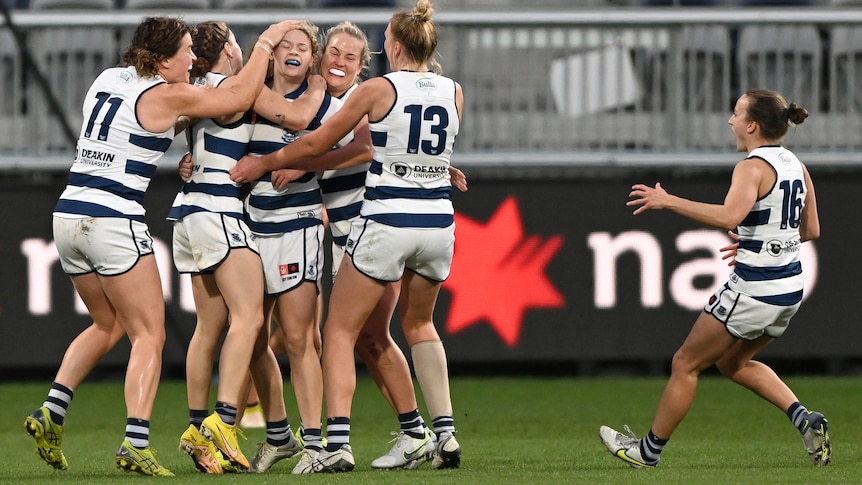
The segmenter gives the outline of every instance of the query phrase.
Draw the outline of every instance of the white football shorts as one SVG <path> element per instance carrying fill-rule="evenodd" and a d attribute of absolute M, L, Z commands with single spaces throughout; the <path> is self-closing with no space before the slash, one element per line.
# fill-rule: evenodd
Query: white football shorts
<path fill-rule="evenodd" d="M 786 306 L 775 305 L 759 301 L 750 296 L 737 292 L 725 284 L 720 287 L 705 306 L 704 311 L 723 323 L 730 334 L 740 339 L 747 340 L 754 340 L 765 334 L 770 337 L 778 338 L 786 331 L 792 318 L 800 307 L 801 302 L 794 305 Z"/>
<path fill-rule="evenodd" d="M 122 274 L 133 268 L 141 257 L 153 253 L 153 240 L 148 231 L 148 227 L 145 223 L 124 218 L 102 217 L 65 218 L 54 215 L 53 220 L 53 234 L 63 272 L 73 276 L 95 272 L 104 276 L 114 276 Z"/>
<path fill-rule="evenodd" d="M 351 255 L 354 266 L 365 275 L 380 281 L 391 282 L 400 280 L 406 268 L 432 281 L 442 282 L 448 278 L 454 251 L 454 224 L 444 228 L 424 229 L 394 227 L 361 217 L 354 220 L 345 249 L 347 253 Z"/>
<path fill-rule="evenodd" d="M 324 260 L 323 248 L 324 234 L 324 227 L 321 223 L 311 227 L 275 235 L 268 235 L 255 234 L 254 238 L 260 251 L 264 271 L 266 295 L 278 295 L 296 288 L 305 281 L 315 282 L 320 292 L 320 274 L 323 268 Z"/>
<path fill-rule="evenodd" d="M 198 212 L 187 215 L 173 224 L 172 249 L 174 263 L 179 273 L 207 273 L 211 272 L 228 257 L 229 252 L 235 248 L 248 248 L 257 253 L 258 249 L 252 238 L 252 233 L 244 221 L 237 218 L 214 212 Z"/>

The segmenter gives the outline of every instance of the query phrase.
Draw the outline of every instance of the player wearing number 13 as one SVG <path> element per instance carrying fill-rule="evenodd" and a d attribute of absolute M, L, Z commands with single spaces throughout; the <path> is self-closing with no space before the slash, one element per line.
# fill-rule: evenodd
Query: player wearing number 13
<path fill-rule="evenodd" d="M 146 475 L 173 475 L 158 463 L 149 445 L 150 419 L 160 376 L 165 333 L 164 301 L 159 273 L 153 253 L 153 242 L 144 219 L 143 198 L 159 160 L 169 146 L 184 117 L 209 118 L 247 110 L 260 92 L 272 48 L 296 22 L 283 22 L 269 27 L 260 38 L 244 70 L 215 89 L 204 90 L 189 83 L 189 70 L 195 60 L 189 26 L 177 18 L 151 17 L 141 22 L 123 56 L 125 67 L 109 68 L 99 75 L 87 93 L 83 104 L 84 120 L 66 187 L 53 213 L 53 232 L 61 264 L 89 311 L 94 323 L 78 335 L 68 348 L 43 406 L 26 418 L 25 428 L 35 441 L 38 455 L 56 470 L 69 467 L 61 446 L 65 415 L 76 388 L 104 355 L 127 333 L 131 343 L 125 386 L 127 421 L 124 440 L 116 454 L 116 467 Z"/>
<path fill-rule="evenodd" d="M 673 357 L 671 375 L 662 394 L 651 430 L 640 440 L 629 431 L 628 436 L 606 426 L 600 427 L 600 436 L 610 453 L 636 468 L 657 466 L 664 447 L 689 410 L 694 398 L 699 374 L 714 364 L 722 374 L 784 411 L 802 436 L 804 446 L 814 465 L 823 466 L 831 461 L 831 445 L 826 418 L 820 413 L 808 411 L 784 382 L 766 365 L 753 359 L 756 353 L 784 333 L 802 301 L 803 281 L 799 255 L 802 242 L 819 238 L 820 228 L 813 182 L 807 169 L 794 154 L 780 144 L 790 123 L 797 125 L 805 120 L 809 112 L 793 103 L 789 105 L 779 93 L 765 90 L 750 90 L 740 97 L 728 122 L 736 140 L 737 150 L 749 154 L 734 167 L 731 184 L 723 204 L 700 203 L 669 194 L 657 183 L 654 188 L 641 184 L 633 185 L 627 205 L 637 207 L 633 214 L 640 214 L 649 209 L 668 209 L 704 224 L 736 231 L 738 242 L 724 248 L 726 258 L 735 256 L 733 273 L 709 300 L 683 344 Z M 731 421 L 726 426 L 739 426 Z"/>
<path fill-rule="evenodd" d="M 429 66 L 437 46 L 437 31 L 431 19 L 433 8 L 428 0 L 419 0 L 413 9 L 394 13 L 385 31 L 384 49 L 393 72 L 361 83 L 337 113 L 315 131 L 274 152 L 261 157 L 244 157 L 231 171 L 231 178 L 238 182 L 254 180 L 266 172 L 283 166 L 314 171 L 343 168 L 349 165 L 324 166 L 311 160 L 325 153 L 367 115 L 375 153 L 366 177 L 365 196 L 359 218 L 353 221 L 345 248 L 348 257 L 343 259 L 334 283 L 324 332 L 323 353 L 324 394 L 326 403 L 328 445 L 313 461 L 311 472 L 339 472 L 352 470 L 355 464 L 349 442 L 351 405 L 356 383 L 354 348 L 364 323 L 383 295 L 388 282 L 402 280 L 401 322 L 414 327 L 429 340 L 437 336 L 431 317 L 442 282 L 448 277 L 454 249 L 454 213 L 448 169 L 463 106 L 463 92 L 457 82 L 430 71 Z M 412 418 L 414 442 L 426 447 L 430 440 L 419 420 L 418 409 L 402 410 Z M 413 446 L 407 456 L 423 449 Z M 413 382 L 406 382 L 410 393 Z"/>

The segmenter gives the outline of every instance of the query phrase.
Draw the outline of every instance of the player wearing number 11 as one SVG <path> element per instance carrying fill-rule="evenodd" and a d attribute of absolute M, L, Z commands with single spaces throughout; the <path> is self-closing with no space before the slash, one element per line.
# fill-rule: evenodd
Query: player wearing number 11
<path fill-rule="evenodd" d="M 260 37 L 245 68 L 215 89 L 205 89 L 189 84 L 189 71 L 195 59 L 189 27 L 180 19 L 153 16 L 141 22 L 123 56 L 124 67 L 109 68 L 97 77 L 86 95 L 83 107 L 84 120 L 66 187 L 53 213 L 53 232 L 62 267 L 88 309 L 94 322 L 69 345 L 44 404 L 25 419 L 25 428 L 35 441 L 38 455 L 53 468 L 64 470 L 69 466 L 61 447 L 65 415 L 75 391 L 94 366 L 126 334 L 132 344 L 125 379 L 126 426 L 124 439 L 114 459 L 118 468 L 147 475 L 174 475 L 158 463 L 149 445 L 150 419 L 161 372 L 165 314 L 161 282 L 153 251 L 153 242 L 144 219 L 143 198 L 159 160 L 171 144 L 175 131 L 186 117 L 210 118 L 248 110 L 260 92 L 273 46 L 298 22 L 288 21 L 270 26 Z M 244 352 L 251 356 L 251 342 Z M 42 350 L 34 340 L 34 351 Z"/>
<path fill-rule="evenodd" d="M 326 403 L 328 444 L 313 462 L 311 472 L 339 472 L 352 470 L 355 464 L 349 442 L 351 405 L 356 383 L 354 348 L 363 325 L 383 295 L 387 282 L 402 280 L 401 322 L 436 336 L 431 318 L 442 281 L 448 277 L 454 249 L 454 214 L 448 168 L 455 138 L 459 131 L 464 96 L 459 84 L 428 69 L 437 46 L 437 31 L 431 19 L 433 8 L 428 0 L 419 0 L 414 8 L 393 14 L 385 31 L 384 49 L 393 72 L 361 83 L 338 112 L 314 132 L 305 135 L 277 151 L 261 157 L 244 157 L 230 172 L 234 182 L 252 181 L 268 171 L 284 166 L 313 171 L 342 168 L 348 165 L 320 166 L 310 160 L 325 153 L 367 115 L 374 148 L 374 157 L 367 174 L 365 197 L 359 218 L 353 221 L 345 247 L 347 257 L 343 259 L 334 283 L 324 332 L 323 351 L 324 394 Z M 424 448 L 430 440 L 415 413 L 413 432 Z M 404 448 L 405 457 L 423 448 Z"/>
<path fill-rule="evenodd" d="M 748 154 L 734 169 L 730 187 L 723 204 L 711 204 L 693 201 L 669 194 L 657 183 L 654 188 L 643 184 L 633 185 L 627 205 L 637 207 L 633 214 L 640 214 L 649 209 L 668 209 L 706 225 L 737 231 L 737 242 L 722 249 L 734 268 L 728 280 L 711 297 L 682 345 L 673 357 L 670 377 L 663 392 L 649 434 L 638 440 L 629 429 L 628 436 L 604 425 L 600 429 L 600 437 L 611 453 L 634 468 L 655 467 L 666 444 L 691 407 L 700 373 L 713 365 L 724 375 L 784 411 L 800 433 L 807 453 L 815 466 L 828 465 L 832 456 L 827 420 L 821 413 L 808 411 L 791 390 L 768 366 L 752 359 L 756 353 L 784 333 L 802 301 L 803 277 L 799 255 L 802 243 L 820 237 L 820 227 L 813 182 L 807 169 L 793 153 L 780 144 L 790 124 L 799 125 L 809 113 L 794 103 L 789 104 L 776 91 L 749 90 L 739 98 L 728 122 L 735 137 L 737 150 Z M 731 418 L 725 426 L 738 428 Z M 749 431 L 737 428 L 736 433 L 742 436 Z"/>

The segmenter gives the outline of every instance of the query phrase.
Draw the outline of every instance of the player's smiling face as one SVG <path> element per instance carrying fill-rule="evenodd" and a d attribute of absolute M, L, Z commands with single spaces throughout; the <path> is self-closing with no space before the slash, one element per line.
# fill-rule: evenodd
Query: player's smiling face
<path fill-rule="evenodd" d="M 288 32 L 280 43 L 276 47 L 273 53 L 274 59 L 274 70 L 276 75 L 280 75 L 289 80 L 298 81 L 305 79 L 312 65 L 313 57 L 311 41 L 305 32 L 299 29 L 295 29 Z"/>
<path fill-rule="evenodd" d="M 345 33 L 339 33 L 333 35 L 323 53 L 321 61 L 321 72 L 327 83 L 328 91 L 335 96 L 339 96 L 349 89 L 356 81 L 362 66 L 361 61 L 364 46 L 362 40 Z"/>

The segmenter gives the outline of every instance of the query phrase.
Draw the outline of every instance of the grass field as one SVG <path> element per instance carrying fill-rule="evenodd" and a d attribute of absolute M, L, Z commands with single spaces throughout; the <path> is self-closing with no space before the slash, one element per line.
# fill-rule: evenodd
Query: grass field
<path fill-rule="evenodd" d="M 862 430 L 858 410 L 862 397 L 862 377 L 794 377 L 787 380 L 806 405 L 828 415 L 834 447 L 834 462 L 826 468 L 813 468 L 802 446 L 800 436 L 784 414 L 750 393 L 717 376 L 703 377 L 694 407 L 665 450 L 661 465 L 655 470 L 632 470 L 608 454 L 598 437 L 598 426 L 605 424 L 620 428 L 627 423 L 640 435 L 648 430 L 665 379 L 651 378 L 457 378 L 451 383 L 459 438 L 464 454 L 460 470 L 431 470 L 427 464 L 415 471 L 371 471 L 370 461 L 388 450 L 397 421 L 369 379 L 360 379 L 353 410 L 351 441 L 357 462 L 356 470 L 350 474 L 297 476 L 290 475 L 294 460 L 277 463 L 268 473 L 211 477 L 196 472 L 189 458 L 176 449 L 177 441 L 187 422 L 184 382 L 168 381 L 161 383 L 153 418 L 151 442 L 162 464 L 175 472 L 181 483 L 262 483 L 441 484 L 561 483 L 739 484 L 862 484 Z M 38 460 L 31 438 L 23 430 L 24 416 L 42 403 L 49 383 L 0 383 L 3 406 L 0 430 L 0 483 L 119 483 L 149 479 L 115 470 L 112 456 L 122 439 L 125 420 L 121 382 L 87 382 L 77 391 L 67 419 L 63 446 L 71 468 L 58 473 Z M 251 430 L 242 445 L 249 457 L 264 438 L 263 430 Z M 288 398 L 289 418 L 296 416 L 295 403 Z"/>

